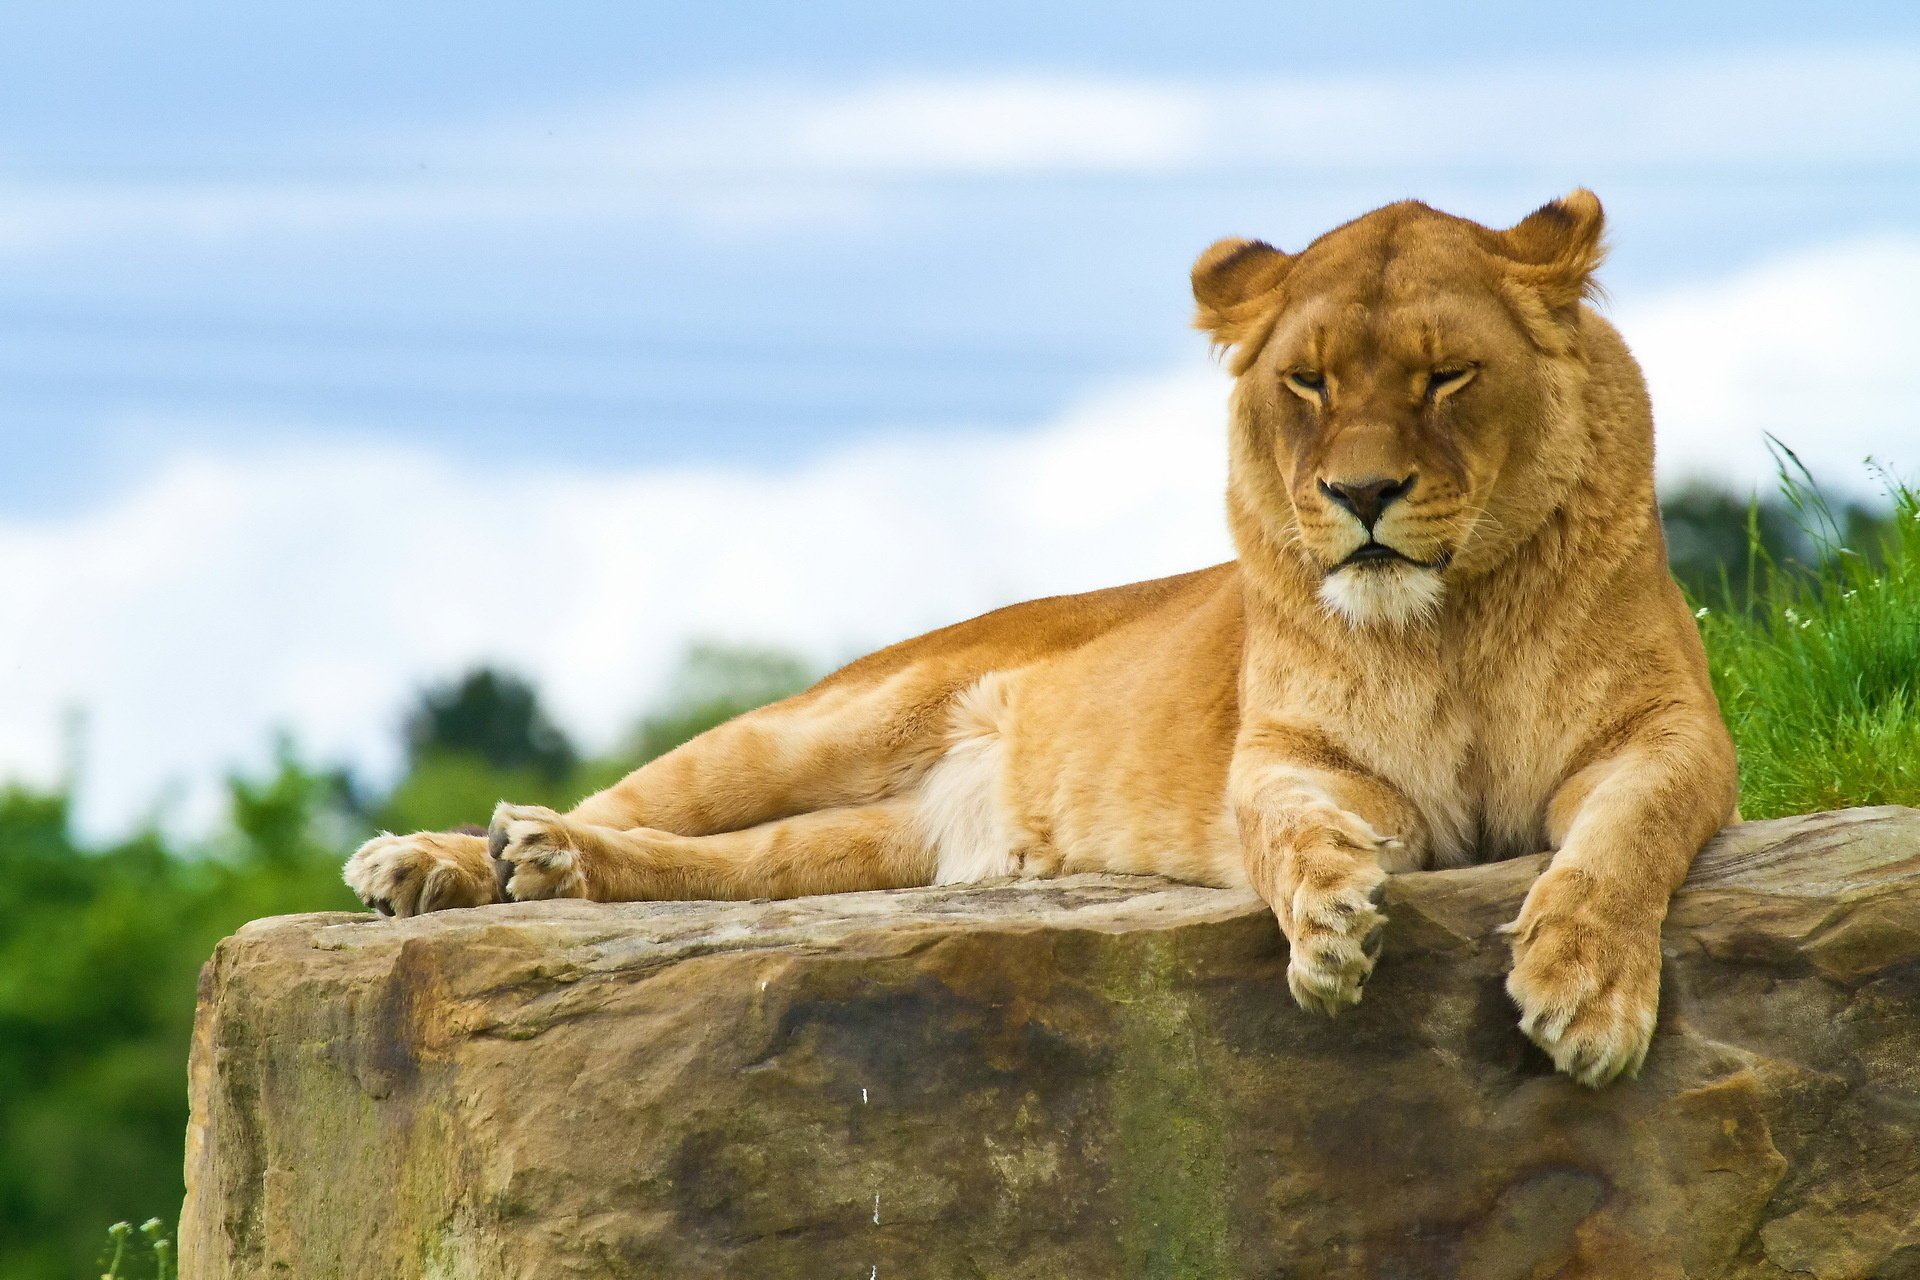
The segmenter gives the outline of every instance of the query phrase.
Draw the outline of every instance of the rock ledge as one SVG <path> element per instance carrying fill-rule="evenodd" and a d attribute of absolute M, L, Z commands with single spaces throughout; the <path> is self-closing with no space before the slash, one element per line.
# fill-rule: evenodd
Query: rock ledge
<path fill-rule="evenodd" d="M 1705 850 L 1669 916 L 1661 1025 L 1641 1079 L 1595 1094 L 1560 1078 L 1515 1029 L 1495 925 L 1511 917 L 1542 858 L 1392 879 L 1387 950 L 1361 1007 L 1331 1023 L 1300 1012 L 1286 994 L 1284 942 L 1252 896 L 1143 879 L 1093 877 L 762 903 L 522 904 L 391 921 L 335 912 L 258 921 L 225 941 L 205 970 L 194 1047 L 182 1274 L 188 1280 L 462 1277 L 888 1278 L 1334 1277 L 1920 1277 L 1920 811 L 1883 807 L 1742 825 Z"/>

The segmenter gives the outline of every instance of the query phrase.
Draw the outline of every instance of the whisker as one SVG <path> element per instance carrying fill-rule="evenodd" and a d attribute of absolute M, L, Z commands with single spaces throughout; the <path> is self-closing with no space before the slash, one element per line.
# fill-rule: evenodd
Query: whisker
<path fill-rule="evenodd" d="M 1492 533 L 1503 537 L 1509 536 L 1510 532 L 1499 519 L 1490 513 L 1486 502 L 1475 508 L 1469 508 L 1469 523 L 1466 535 L 1462 540 L 1462 550 L 1472 544 L 1484 526 Z"/>

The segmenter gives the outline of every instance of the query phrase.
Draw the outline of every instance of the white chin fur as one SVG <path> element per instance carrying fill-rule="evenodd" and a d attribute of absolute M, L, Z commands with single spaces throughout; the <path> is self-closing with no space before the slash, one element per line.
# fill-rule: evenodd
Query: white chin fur
<path fill-rule="evenodd" d="M 1404 562 L 1348 566 L 1325 576 L 1317 594 L 1327 608 L 1354 626 L 1403 626 L 1432 616 L 1437 611 L 1444 587 L 1438 571 Z"/>

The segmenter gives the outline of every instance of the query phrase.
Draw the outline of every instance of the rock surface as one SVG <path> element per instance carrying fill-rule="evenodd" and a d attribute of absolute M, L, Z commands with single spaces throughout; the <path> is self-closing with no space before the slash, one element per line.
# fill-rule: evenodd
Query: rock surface
<path fill-rule="evenodd" d="M 1268 912 L 1249 896 L 1147 880 L 1100 877 L 760 903 L 522 904 L 393 921 L 340 913 L 262 920 L 223 943 L 206 970 L 194 1048 L 184 1278 L 626 1277 L 891 1280 L 1160 1277 L 1920 1277 L 1920 811 L 1886 807 L 1751 824 L 1724 832 L 1700 858 L 1668 921 L 1661 1025 L 1641 1078 L 1596 1094 L 1557 1076 L 1515 1028 L 1495 926 L 1511 917 L 1542 858 L 1393 878 L 1387 949 L 1362 1006 L 1332 1022 L 1302 1013 L 1286 994 L 1284 944 Z"/>

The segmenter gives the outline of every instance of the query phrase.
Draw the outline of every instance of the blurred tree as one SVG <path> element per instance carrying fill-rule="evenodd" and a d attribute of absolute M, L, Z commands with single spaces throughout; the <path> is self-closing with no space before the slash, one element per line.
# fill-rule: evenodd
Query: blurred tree
<path fill-rule="evenodd" d="M 256 781 L 237 774 L 229 778 L 230 851 L 239 861 L 272 865 L 295 866 L 330 856 L 350 833 L 365 827 L 354 816 L 358 808 L 349 775 L 344 770 L 314 771 L 299 763 L 291 740 L 283 735 L 276 744 L 274 774 Z"/>
<path fill-rule="evenodd" d="M 486 825 L 495 806 L 501 799 L 565 809 L 594 788 L 579 781 L 584 769 L 577 767 L 558 777 L 530 768 L 498 769 L 480 756 L 466 753 L 438 752 L 420 756 L 374 813 L 375 825 L 387 831 L 448 830 L 465 825 Z"/>
<path fill-rule="evenodd" d="M 1780 563 L 1810 555 L 1812 546 L 1789 507 L 1775 497 L 1756 502 L 1719 487 L 1695 482 L 1672 489 L 1660 501 L 1671 569 L 1691 599 L 1720 599 L 1723 579 L 1739 599 L 1746 599 L 1752 574 L 1758 567 L 1750 553 L 1750 528 L 1768 557 Z"/>
<path fill-rule="evenodd" d="M 455 682 L 427 689 L 406 721 L 406 733 L 410 762 L 415 764 L 439 754 L 461 754 L 477 757 L 498 770 L 530 770 L 553 780 L 563 777 L 576 767 L 579 758 L 571 743 L 547 716 L 532 685 L 517 675 L 491 668 L 478 668 Z"/>
<path fill-rule="evenodd" d="M 12 1280 L 66 1280 L 88 1274 L 108 1224 L 160 1214 L 172 1222 L 183 1194 L 181 1141 L 186 1121 L 184 1073 L 198 971 L 217 941 L 251 918 L 290 911 L 356 907 L 339 879 L 340 850 L 362 834 L 340 801 L 340 777 L 303 769 L 286 746 L 267 778 L 231 780 L 233 829 L 208 849 L 183 856 L 150 831 L 100 849 L 84 847 L 73 834 L 67 795 L 12 786 L 0 792 L 0 982 L 0 1275 Z"/>
<path fill-rule="evenodd" d="M 1719 604 L 1750 599 L 1756 576 L 1768 566 L 1816 565 L 1835 548 L 1846 545 L 1872 557 L 1885 542 L 1889 516 L 1884 508 L 1851 501 L 1831 507 L 1809 483 L 1796 503 L 1779 496 L 1748 499 L 1721 487 L 1694 482 L 1671 489 L 1660 500 L 1671 570 L 1691 599 Z"/>

